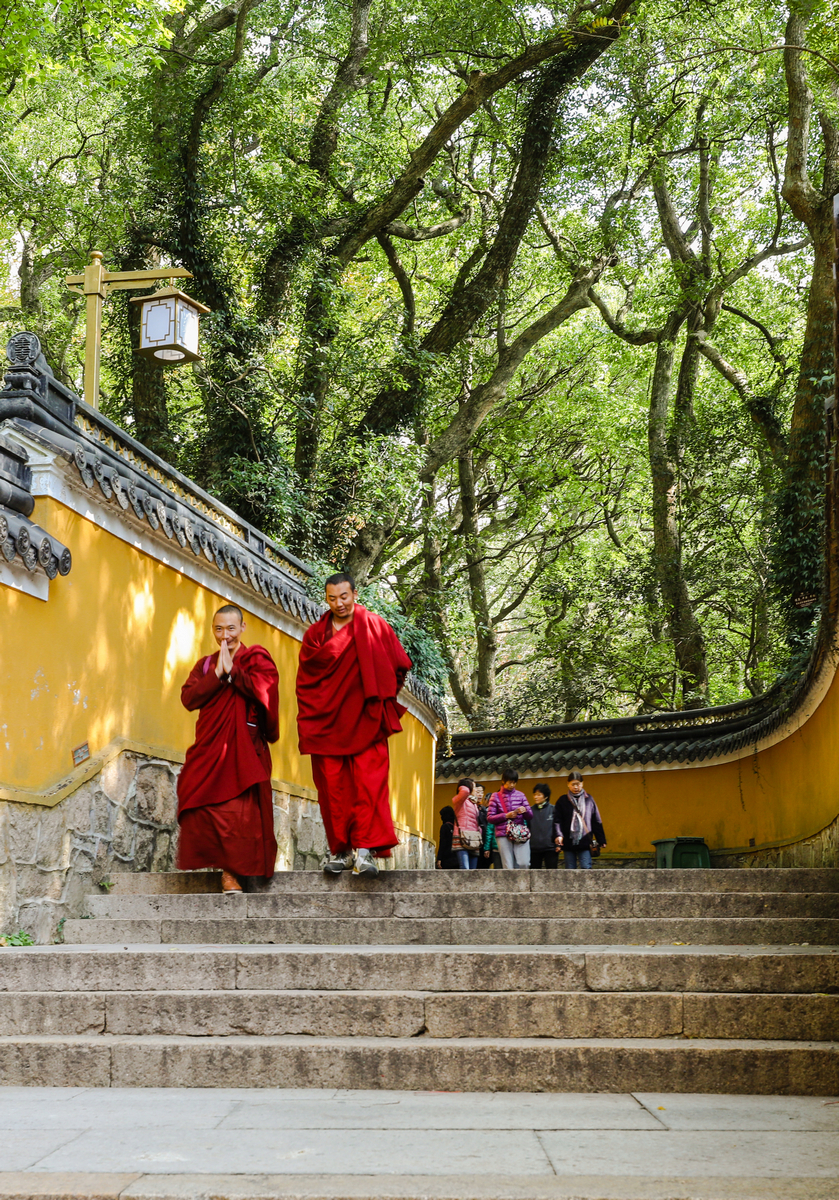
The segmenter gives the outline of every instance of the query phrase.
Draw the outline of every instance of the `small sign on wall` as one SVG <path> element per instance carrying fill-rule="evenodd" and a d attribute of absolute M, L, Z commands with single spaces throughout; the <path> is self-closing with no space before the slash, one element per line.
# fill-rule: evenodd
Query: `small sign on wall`
<path fill-rule="evenodd" d="M 73 763 L 76 767 L 91 757 L 88 742 L 84 742 L 72 750 Z"/>

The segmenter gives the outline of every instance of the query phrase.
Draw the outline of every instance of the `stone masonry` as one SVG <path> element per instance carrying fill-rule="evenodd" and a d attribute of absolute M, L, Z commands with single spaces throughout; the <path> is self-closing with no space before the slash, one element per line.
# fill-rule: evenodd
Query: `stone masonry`
<path fill-rule="evenodd" d="M 828 826 L 811 836 L 788 845 L 767 847 L 750 851 L 718 853 L 710 852 L 711 864 L 713 869 L 804 868 L 839 868 L 839 817 L 836 817 Z M 603 859 L 597 864 L 602 868 L 614 868 L 646 869 L 654 864 L 654 854 L 641 857 L 627 857 Z"/>
<path fill-rule="evenodd" d="M 0 801 L 0 935 L 25 930 L 39 945 L 61 940 L 62 919 L 82 916 L 85 896 L 107 892 L 109 881 L 120 872 L 164 872 L 174 869 L 177 848 L 176 781 L 180 764 L 124 750 L 92 777 L 54 807 Z M 279 870 L 317 870 L 327 848 L 317 803 L 305 797 L 275 789 L 273 799 Z M 405 869 L 434 868 L 434 846 L 426 840 L 400 831 L 402 842 L 386 866 Z"/>

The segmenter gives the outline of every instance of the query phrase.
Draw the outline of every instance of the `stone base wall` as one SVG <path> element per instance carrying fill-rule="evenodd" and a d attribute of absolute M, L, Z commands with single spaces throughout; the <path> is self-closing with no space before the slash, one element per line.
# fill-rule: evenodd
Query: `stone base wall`
<path fill-rule="evenodd" d="M 711 853 L 711 866 L 718 869 L 733 868 L 741 869 L 780 868 L 839 868 L 839 815 L 831 824 L 813 836 L 785 846 L 773 847 L 735 853 Z M 597 867 L 614 869 L 651 868 L 655 867 L 655 859 L 652 855 L 648 857 L 602 858 L 597 861 Z"/>
<path fill-rule="evenodd" d="M 839 816 L 831 824 L 810 838 L 786 846 L 774 847 L 736 854 L 711 856 L 713 867 L 732 868 L 779 868 L 783 867 L 826 868 L 839 868 Z"/>
<path fill-rule="evenodd" d="M 273 794 L 275 832 L 278 844 L 277 870 L 320 870 L 322 860 L 328 849 L 325 832 L 317 803 L 276 789 Z M 393 849 L 391 858 L 378 860 L 379 869 L 435 869 L 435 845 L 421 837 L 397 830 L 401 843 Z"/>
<path fill-rule="evenodd" d="M 62 918 L 82 916 L 84 896 L 97 892 L 118 872 L 166 872 L 175 869 L 178 833 L 175 783 L 181 765 L 124 750 L 101 770 L 53 808 L 0 801 L 0 935 L 26 930 L 39 945 L 61 940 Z M 318 870 L 327 845 L 317 804 L 307 798 L 280 791 L 274 791 L 274 816 L 278 847 L 278 870 Z M 402 842 L 381 866 L 406 869 L 434 869 L 434 846 L 424 839 L 401 832 Z"/>

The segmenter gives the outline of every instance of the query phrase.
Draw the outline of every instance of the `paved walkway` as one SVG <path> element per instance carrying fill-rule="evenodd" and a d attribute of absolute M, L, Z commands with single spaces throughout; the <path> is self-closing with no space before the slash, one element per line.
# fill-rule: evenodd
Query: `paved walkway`
<path fill-rule="evenodd" d="M 65 1089 L 0 1087 L 0 1198 L 13 1197 L 213 1197 L 398 1198 L 440 1200 L 485 1197 L 495 1200 L 565 1200 L 836 1200 L 839 1196 L 839 1102 L 817 1097 L 620 1094 L 515 1094 L 251 1089 Z"/>

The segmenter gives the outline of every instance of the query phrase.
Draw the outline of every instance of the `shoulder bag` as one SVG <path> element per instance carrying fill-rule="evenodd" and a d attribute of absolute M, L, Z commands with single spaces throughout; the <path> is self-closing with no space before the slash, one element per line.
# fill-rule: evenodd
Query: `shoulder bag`
<path fill-rule="evenodd" d="M 505 835 L 509 841 L 519 844 L 529 841 L 531 837 L 531 831 L 527 824 L 522 821 L 516 821 L 509 819 L 506 824 L 505 829 Z M 508 808 L 504 799 L 499 792 L 498 797 L 506 813 Z"/>
<path fill-rule="evenodd" d="M 480 830 L 462 830 L 455 818 L 456 835 L 460 848 L 471 853 L 478 853 L 482 846 L 482 838 Z"/>

